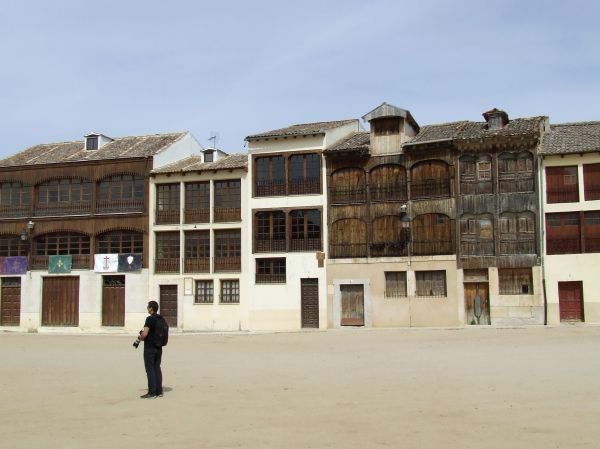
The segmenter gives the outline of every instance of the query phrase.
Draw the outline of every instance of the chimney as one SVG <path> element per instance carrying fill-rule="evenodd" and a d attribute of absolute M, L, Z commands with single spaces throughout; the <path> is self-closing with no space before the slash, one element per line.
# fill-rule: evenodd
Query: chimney
<path fill-rule="evenodd" d="M 482 114 L 487 123 L 488 130 L 493 130 L 502 129 L 509 121 L 508 114 L 504 111 L 495 108 Z"/>

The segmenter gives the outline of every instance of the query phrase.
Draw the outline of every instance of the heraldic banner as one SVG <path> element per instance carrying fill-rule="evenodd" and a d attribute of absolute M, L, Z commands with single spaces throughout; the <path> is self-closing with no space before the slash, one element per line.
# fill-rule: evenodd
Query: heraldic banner
<path fill-rule="evenodd" d="M 72 268 L 72 255 L 49 255 L 48 270 L 49 273 L 70 273 Z"/>
<path fill-rule="evenodd" d="M 0 274 L 26 274 L 27 270 L 27 256 L 10 256 L 8 257 L 0 257 Z"/>
<path fill-rule="evenodd" d="M 97 272 L 105 272 L 105 273 L 118 271 L 118 254 L 94 254 L 94 271 Z"/>
<path fill-rule="evenodd" d="M 128 253 L 123 254 L 118 254 L 118 272 L 125 272 L 140 271 L 142 268 L 142 254 Z"/>

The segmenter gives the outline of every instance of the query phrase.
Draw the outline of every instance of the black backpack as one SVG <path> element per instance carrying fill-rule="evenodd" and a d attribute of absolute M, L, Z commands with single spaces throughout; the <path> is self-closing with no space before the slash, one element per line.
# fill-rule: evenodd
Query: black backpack
<path fill-rule="evenodd" d="M 157 347 L 167 346 L 169 335 L 169 327 L 166 321 L 163 316 L 157 314 L 157 318 L 154 329 L 152 343 Z"/>

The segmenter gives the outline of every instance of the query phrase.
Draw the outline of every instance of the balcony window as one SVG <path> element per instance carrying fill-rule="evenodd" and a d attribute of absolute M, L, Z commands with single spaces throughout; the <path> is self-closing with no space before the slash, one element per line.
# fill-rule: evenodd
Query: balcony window
<path fill-rule="evenodd" d="M 451 228 L 451 222 L 448 216 L 441 214 L 432 213 L 434 214 L 425 214 L 419 215 L 412 221 L 412 230 L 411 251 L 413 255 L 427 255 L 452 254 L 453 250 Z"/>
<path fill-rule="evenodd" d="M 71 179 L 55 179 L 37 186 L 37 203 L 35 213 L 37 215 L 72 215 L 82 213 L 89 213 L 91 210 L 91 182 L 81 179 L 75 178 Z"/>
<path fill-rule="evenodd" d="M 144 178 L 140 175 L 134 175 L 126 174 L 112 176 L 101 181 L 98 185 L 98 196 L 96 206 L 96 212 L 114 212 L 137 211 L 143 211 L 144 206 L 143 202 L 144 198 Z"/>
<path fill-rule="evenodd" d="M 411 188 L 411 199 L 417 199 L 441 198 L 450 196 L 450 185 L 449 168 L 448 164 L 442 161 L 433 160 L 421 162 L 412 167 L 411 172 L 412 181 Z"/>
<path fill-rule="evenodd" d="M 461 255 L 468 256 L 490 256 L 494 255 L 494 234 L 492 216 L 487 215 L 466 215 L 461 218 Z"/>
<path fill-rule="evenodd" d="M 157 191 L 156 224 L 179 224 L 180 220 L 180 183 L 175 184 L 160 184 L 156 186 Z"/>
<path fill-rule="evenodd" d="M 546 251 L 548 255 L 559 254 L 572 254 L 581 252 L 581 231 L 579 213 L 557 213 L 555 214 L 546 214 Z"/>
<path fill-rule="evenodd" d="M 185 233 L 185 249 L 184 272 L 189 273 L 205 273 L 210 271 L 210 236 L 209 231 L 193 231 Z"/>
<path fill-rule="evenodd" d="M 337 170 L 332 173 L 329 191 L 330 199 L 331 204 L 341 204 L 364 203 L 367 197 L 366 180 L 366 175 L 364 170 L 360 168 L 349 167 Z"/>
<path fill-rule="evenodd" d="M 255 248 L 256 252 L 280 252 L 286 250 L 286 221 L 284 212 L 280 211 L 266 211 L 262 212 L 257 212 L 255 216 Z"/>
<path fill-rule="evenodd" d="M 19 235 L 0 235 L 0 257 L 17 256 L 27 256 L 28 244 L 22 240 Z"/>
<path fill-rule="evenodd" d="M 276 196 L 285 195 L 286 191 L 285 180 L 285 162 L 283 156 L 271 156 L 267 157 L 259 157 L 255 159 L 256 180 L 255 181 L 255 196 L 259 197 L 268 196 Z"/>
<path fill-rule="evenodd" d="M 180 273 L 180 239 L 179 232 L 158 232 L 156 235 L 155 273 Z"/>
<path fill-rule="evenodd" d="M 562 167 L 546 167 L 546 187 L 547 203 L 579 202 L 578 184 L 578 170 L 577 166 L 566 166 Z"/>
<path fill-rule="evenodd" d="M 321 211 L 310 209 L 308 210 L 295 210 L 290 213 L 291 223 L 291 230 L 290 251 L 317 251 L 321 249 Z"/>
<path fill-rule="evenodd" d="M 585 201 L 600 200 L 600 164 L 583 164 L 584 186 Z"/>
<path fill-rule="evenodd" d="M 36 237 L 33 243 L 34 247 L 31 260 L 32 268 L 45 269 L 48 267 L 49 255 L 72 255 L 72 268 L 77 269 L 84 269 L 90 267 L 90 237 L 84 234 L 72 233 L 51 233 Z"/>
<path fill-rule="evenodd" d="M 224 222 L 241 221 L 241 182 L 238 178 L 238 180 L 215 181 L 214 185 L 215 205 L 215 211 L 214 222 Z"/>
<path fill-rule="evenodd" d="M 321 192 L 320 172 L 321 158 L 319 154 L 303 154 L 301 155 L 292 155 L 289 160 L 290 166 L 290 171 L 289 194 L 317 194 Z"/>
<path fill-rule="evenodd" d="M 30 195 L 31 187 L 18 182 L 2 182 L 0 185 L 0 217 L 6 218 L 15 217 L 26 217 L 29 213 L 31 199 Z"/>
<path fill-rule="evenodd" d="M 210 220 L 210 182 L 191 182 L 189 183 L 185 183 L 185 223 L 208 223 Z"/>
<path fill-rule="evenodd" d="M 132 253 L 143 253 L 143 232 L 127 231 L 112 231 L 100 235 L 97 239 L 98 254 Z"/>
<path fill-rule="evenodd" d="M 234 230 L 224 230 L 214 231 L 215 258 L 214 263 L 214 271 L 221 272 L 237 272 L 241 271 L 241 233 L 239 229 Z"/>
<path fill-rule="evenodd" d="M 376 167 L 371 170 L 369 176 L 369 189 L 371 201 L 403 201 L 407 200 L 407 194 L 406 171 L 403 166 L 392 164 L 384 164 Z"/>
<path fill-rule="evenodd" d="M 530 152 L 514 153 L 505 152 L 499 155 L 498 160 L 499 193 L 529 192 L 534 192 L 533 156 Z"/>
<path fill-rule="evenodd" d="M 286 258 L 261 258 L 256 260 L 256 276 L 255 280 L 257 284 L 282 284 L 286 283 Z"/>

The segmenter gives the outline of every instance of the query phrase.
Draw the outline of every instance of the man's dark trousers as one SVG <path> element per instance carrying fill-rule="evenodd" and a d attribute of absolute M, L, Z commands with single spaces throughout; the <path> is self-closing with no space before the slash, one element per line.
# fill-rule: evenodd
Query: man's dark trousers
<path fill-rule="evenodd" d="M 148 384 L 148 394 L 153 395 L 158 395 L 163 393 L 162 386 L 162 374 L 161 367 L 162 347 L 157 348 L 152 343 L 145 343 L 144 348 L 144 361 Z"/>

